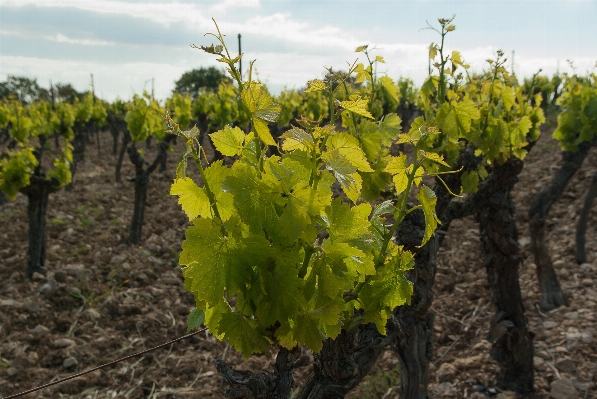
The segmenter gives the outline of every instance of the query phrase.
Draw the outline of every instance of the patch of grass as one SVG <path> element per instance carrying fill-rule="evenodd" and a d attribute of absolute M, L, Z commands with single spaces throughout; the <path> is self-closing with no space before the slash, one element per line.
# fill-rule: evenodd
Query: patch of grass
<path fill-rule="evenodd" d="M 550 151 L 555 149 L 555 145 L 551 144 L 545 144 L 541 146 L 542 151 L 543 150 Z"/>
<path fill-rule="evenodd" d="M 89 252 L 91 250 L 87 247 L 78 247 L 77 249 L 77 253 L 82 254 Z"/>
<path fill-rule="evenodd" d="M 52 222 L 53 224 L 58 225 L 64 225 L 66 222 L 62 219 L 53 219 Z"/>
<path fill-rule="evenodd" d="M 91 220 L 87 219 L 85 219 L 81 221 L 80 224 L 83 227 L 90 227 L 92 223 L 91 224 Z"/>
<path fill-rule="evenodd" d="M 110 223 L 111 223 L 111 225 L 115 226 L 119 226 L 121 224 L 121 220 L 117 218 L 113 219 L 112 219 Z"/>

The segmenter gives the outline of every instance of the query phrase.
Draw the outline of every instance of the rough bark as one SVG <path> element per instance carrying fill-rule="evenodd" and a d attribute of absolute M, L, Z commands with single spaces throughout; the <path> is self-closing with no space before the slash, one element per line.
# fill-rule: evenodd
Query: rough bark
<path fill-rule="evenodd" d="M 73 147 L 73 159 L 70 166 L 72 178 L 70 183 L 66 185 L 65 189 L 70 192 L 73 188 L 74 180 L 77 168 L 78 163 L 84 161 L 85 150 L 88 139 L 88 131 L 86 126 L 78 125 L 80 126 L 75 126 L 75 135 L 72 141 Z"/>
<path fill-rule="evenodd" d="M 546 241 L 546 219 L 551 207 L 561 196 L 570 180 L 582 164 L 592 144 L 586 142 L 581 144 L 577 152 L 562 152 L 564 163 L 554 177 L 550 185 L 538 193 L 534 199 L 529 211 L 529 218 L 531 241 L 531 250 L 534 256 L 541 294 L 540 306 L 544 310 L 551 310 L 563 305 L 568 306 L 569 302 L 562 290 L 551 261 Z"/>
<path fill-rule="evenodd" d="M 255 374 L 246 370 L 234 370 L 219 359 L 215 361 L 216 368 L 222 375 L 226 383 L 230 385 L 225 392 L 226 399 L 239 399 L 243 398 L 250 399 L 281 399 L 289 397 L 294 383 L 292 372 L 296 352 L 281 348 L 277 356 L 273 375 L 262 373 Z"/>
<path fill-rule="evenodd" d="M 398 354 L 400 369 L 400 397 L 411 399 L 425 399 L 429 397 L 427 390 L 430 380 L 429 364 L 433 353 L 433 330 L 434 314 L 429 312 L 433 299 L 433 286 L 436 270 L 435 257 L 439 244 L 436 235 L 430 241 L 415 254 L 415 265 L 409 278 L 414 284 L 414 289 L 410 305 L 401 306 L 395 311 L 399 325 L 399 331 L 398 338 L 392 344 L 392 349 Z"/>
<path fill-rule="evenodd" d="M 532 335 L 528 329 L 521 297 L 518 269 L 521 261 L 520 250 L 517 239 L 518 234 L 514 217 L 515 208 L 510 193 L 511 189 L 518 179 L 515 175 L 509 179 L 509 183 L 489 197 L 489 202 L 477 210 L 477 216 L 480 226 L 481 243 L 484 255 L 484 265 L 486 269 L 493 303 L 497 310 L 491 324 L 488 340 L 492 343 L 491 356 L 500 366 L 497 382 L 500 387 L 521 393 L 533 391 L 533 350 Z M 522 168 L 522 160 L 512 159 L 503 165 L 494 167 L 493 173 L 497 175 L 504 173 L 511 174 L 511 167 L 520 172 Z"/>
<path fill-rule="evenodd" d="M 115 170 L 115 180 L 118 184 L 122 181 L 121 176 L 121 170 L 122 164 L 124 157 L 124 155 L 127 150 L 128 144 L 130 143 L 131 139 L 130 135 L 127 130 L 123 132 L 122 142 L 122 146 L 119 152 Z"/>
<path fill-rule="evenodd" d="M 130 226 L 129 241 L 133 244 L 138 245 L 141 241 L 141 234 L 144 217 L 144 213 L 146 202 L 148 182 L 149 174 L 144 170 L 144 166 L 147 162 L 140 154 L 137 149 L 136 146 L 132 145 L 127 150 L 131 162 L 135 165 L 134 190 L 135 195 L 134 202 L 134 210 Z"/>
<path fill-rule="evenodd" d="M 113 140 L 112 151 L 112 155 L 115 156 L 117 156 L 118 152 L 118 144 L 119 130 L 110 128 L 110 133 L 111 133 Z"/>
<path fill-rule="evenodd" d="M 580 264 L 586 262 L 586 254 L 585 249 L 587 224 L 593 201 L 597 195 L 597 172 L 593 176 L 589 189 L 586 195 L 582 210 L 579 216 L 579 220 L 577 225 L 576 238 L 576 251 L 575 255 L 576 261 Z"/>
<path fill-rule="evenodd" d="M 433 353 L 433 330 L 434 314 L 429 312 L 433 299 L 433 287 L 436 271 L 435 257 L 453 219 L 465 217 L 473 211 L 474 207 L 464 207 L 458 211 L 446 212 L 451 203 L 456 199 L 449 193 L 441 182 L 437 181 L 434 191 L 437 197 L 436 212 L 440 217 L 442 224 L 427 244 L 419 248 L 424 235 L 425 223 L 423 212 L 419 210 L 410 213 L 398 230 L 398 242 L 414 253 L 415 263 L 413 270 L 409 272 L 408 279 L 414 283 L 414 291 L 409 304 L 398 308 L 394 311 L 400 327 L 397 339 L 393 342 L 392 347 L 399 357 L 401 398 L 414 398 L 418 399 L 429 398 L 428 385 L 430 381 L 430 373 L 429 366 L 431 357 Z M 478 161 L 471 146 L 461 152 L 456 167 L 464 170 L 475 169 Z M 460 173 L 445 176 L 444 180 L 452 192 L 458 192 L 460 184 Z"/>
<path fill-rule="evenodd" d="M 130 228 L 129 241 L 133 244 L 139 244 L 141 241 L 141 233 L 143 224 L 145 207 L 146 203 L 148 182 L 150 174 L 154 171 L 161 162 L 166 153 L 170 142 L 175 136 L 171 134 L 167 134 L 163 141 L 158 144 L 158 152 L 156 157 L 152 164 L 146 169 L 143 167 L 149 163 L 140 154 L 135 145 L 129 146 L 127 150 L 130 160 L 135 166 L 135 176 L 133 180 L 135 185 L 135 195 L 134 210 Z"/>
<path fill-rule="evenodd" d="M 45 177 L 36 174 L 31 177 L 30 185 L 21 190 L 28 197 L 28 210 L 29 236 L 28 261 L 26 271 L 30 278 L 36 272 L 45 274 L 47 270 L 45 266 L 46 246 L 46 221 L 47 207 L 49 200 L 49 195 L 57 190 L 58 183 L 54 178 L 50 181 L 46 180 Z"/>

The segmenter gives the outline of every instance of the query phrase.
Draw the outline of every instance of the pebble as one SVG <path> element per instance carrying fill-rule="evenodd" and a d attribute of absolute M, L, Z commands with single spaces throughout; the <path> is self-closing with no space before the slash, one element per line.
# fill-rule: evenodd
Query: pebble
<path fill-rule="evenodd" d="M 551 386 L 550 393 L 550 397 L 554 399 L 578 399 L 578 392 L 574 386 L 570 379 L 561 379 L 553 381 L 550 385 Z"/>
<path fill-rule="evenodd" d="M 546 321 L 544 322 L 543 323 L 543 327 L 547 330 L 553 329 L 553 328 L 557 326 L 557 322 L 551 321 Z"/>
<path fill-rule="evenodd" d="M 542 359 L 544 358 L 538 356 L 534 356 L 533 360 L 533 364 L 534 368 L 539 369 L 541 369 L 545 364 L 545 359 Z"/>
<path fill-rule="evenodd" d="M 124 262 L 127 258 L 125 255 L 116 255 L 112 257 L 110 261 L 111 264 L 120 264 Z"/>
<path fill-rule="evenodd" d="M 440 383 L 453 381 L 457 371 L 456 367 L 450 363 L 443 363 L 438 370 L 436 374 L 437 377 Z"/>
<path fill-rule="evenodd" d="M 579 319 L 579 313 L 575 311 L 576 312 L 569 312 L 564 314 L 564 316 L 566 319 L 575 321 Z"/>
<path fill-rule="evenodd" d="M 152 256 L 149 256 L 147 259 L 149 263 L 159 266 L 163 265 L 164 262 L 160 259 L 156 258 Z"/>
<path fill-rule="evenodd" d="M 74 340 L 63 338 L 62 339 L 58 339 L 54 341 L 53 342 L 53 346 L 57 348 L 63 348 L 71 346 L 76 344 Z"/>
<path fill-rule="evenodd" d="M 496 397 L 496 399 L 516 399 L 518 398 L 518 394 L 516 392 L 510 391 L 506 391 L 499 393 Z"/>
<path fill-rule="evenodd" d="M 51 280 L 41 286 L 39 290 L 39 292 L 47 298 L 51 297 L 56 291 L 58 287 L 58 285 L 55 280 Z"/>
<path fill-rule="evenodd" d="M 581 333 L 581 341 L 584 343 L 591 344 L 593 341 L 593 336 L 591 332 L 586 330 Z"/>
<path fill-rule="evenodd" d="M 589 263 L 584 263 L 580 265 L 580 268 L 582 271 L 593 272 L 597 271 L 597 267 L 596 267 Z"/>
<path fill-rule="evenodd" d="M 38 324 L 31 330 L 32 333 L 38 336 L 44 336 L 48 334 L 50 330 L 46 327 L 42 325 Z"/>
<path fill-rule="evenodd" d="M 96 309 L 90 308 L 86 310 L 82 314 L 87 320 L 94 321 L 100 318 L 102 316 L 101 315 Z"/>
<path fill-rule="evenodd" d="M 445 396 L 449 394 L 453 391 L 453 387 L 451 383 L 449 382 L 444 382 L 437 385 L 433 388 L 433 393 L 438 396 Z"/>
<path fill-rule="evenodd" d="M 569 359 L 563 359 L 558 361 L 555 365 L 556 367 L 559 371 L 567 373 L 572 374 L 576 371 L 576 365 L 573 360 Z"/>
<path fill-rule="evenodd" d="M 61 270 L 57 270 L 54 274 L 54 279 L 58 282 L 63 283 L 66 281 L 66 277 L 67 277 L 65 272 Z"/>
<path fill-rule="evenodd" d="M 78 364 L 78 362 L 76 358 L 72 357 L 67 357 L 63 362 L 63 367 L 66 369 L 70 369 L 76 367 Z"/>
<path fill-rule="evenodd" d="M 38 272 L 34 272 L 32 276 L 32 280 L 35 282 L 38 282 L 46 280 L 46 276 Z"/>
<path fill-rule="evenodd" d="M 464 369 L 473 367 L 481 363 L 482 361 L 482 356 L 480 355 L 475 355 L 477 356 L 473 356 L 465 358 L 456 359 L 454 363 L 455 367 Z"/>
<path fill-rule="evenodd" d="M 64 265 L 63 271 L 68 275 L 75 277 L 79 277 L 84 274 L 90 272 L 85 270 L 85 266 L 82 264 L 70 264 L 65 266 Z"/>
<path fill-rule="evenodd" d="M 592 287 L 593 285 L 593 280 L 590 278 L 585 278 L 581 280 L 581 285 L 585 287 Z"/>

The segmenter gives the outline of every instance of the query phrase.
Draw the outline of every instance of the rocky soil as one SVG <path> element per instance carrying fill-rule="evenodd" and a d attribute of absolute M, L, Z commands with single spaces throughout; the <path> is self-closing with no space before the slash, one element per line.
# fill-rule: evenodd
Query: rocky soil
<path fill-rule="evenodd" d="M 105 150 L 110 147 L 109 134 L 102 135 L 102 154 L 91 145 L 85 162 L 79 165 L 73 192 L 61 190 L 50 198 L 48 217 L 48 276 L 35 275 L 32 282 L 25 275 L 27 240 L 26 198 L 22 196 L 0 208 L 0 397 L 13 394 L 166 342 L 185 334 L 187 313 L 193 306 L 192 295 L 185 292 L 176 260 L 188 221 L 172 196 L 167 196 L 182 143 L 169 156 L 167 173 L 151 175 L 142 246 L 130 246 L 127 240 L 134 199 L 132 183 L 114 184 L 115 158 Z M 546 398 L 558 389 L 567 394 L 555 398 L 597 398 L 596 377 L 597 349 L 597 202 L 593 206 L 587 236 L 588 263 L 578 266 L 574 260 L 574 235 L 579 213 L 593 173 L 597 170 L 597 151 L 593 149 L 561 200 L 553 206 L 548 220 L 550 253 L 571 306 L 544 313 L 539 308 L 539 291 L 532 257 L 529 252 L 528 209 L 534 195 L 547 184 L 561 163 L 558 146 L 546 133 L 527 158 L 525 167 L 514 192 L 523 260 L 520 271 L 523 296 L 529 324 L 535 335 L 535 391 L 531 398 Z M 492 312 L 475 219 L 454 222 L 439 254 L 439 264 L 433 309 L 436 315 L 434 356 L 432 362 L 432 396 L 440 398 L 487 397 L 477 390 L 494 387 L 497 364 L 489 358 L 489 342 L 485 340 Z M 246 360 L 232 349 L 204 332 L 181 342 L 24 397 L 35 398 L 222 398 L 223 387 L 212 360 L 223 357 L 230 364 L 254 371 L 272 370 L 270 357 L 258 356 Z M 397 358 L 389 349 L 380 358 L 374 372 L 348 397 L 355 398 L 398 398 Z M 309 374 L 311 353 L 305 351 L 295 375 L 299 383 Z M 133 167 L 126 158 L 122 176 L 133 177 Z M 512 393 L 500 393 L 500 398 L 516 398 Z M 149 159 L 155 152 L 146 150 Z"/>

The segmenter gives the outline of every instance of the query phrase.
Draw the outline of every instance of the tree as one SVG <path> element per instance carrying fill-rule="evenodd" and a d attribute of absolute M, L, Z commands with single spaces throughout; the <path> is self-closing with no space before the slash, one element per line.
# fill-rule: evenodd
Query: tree
<path fill-rule="evenodd" d="M 0 99 L 7 99 L 11 97 L 23 103 L 27 104 L 32 102 L 39 98 L 41 89 L 36 80 L 25 77 L 23 77 L 8 75 L 6 82 L 0 82 Z"/>
<path fill-rule="evenodd" d="M 212 66 L 208 68 L 201 67 L 201 68 L 192 70 L 184 73 L 179 80 L 175 82 L 175 88 L 173 91 L 182 94 L 190 94 L 193 99 L 196 98 L 201 90 L 208 90 L 212 91 L 217 90 L 220 82 L 224 80 L 231 82 L 229 78 L 225 76 L 224 72 Z"/>

